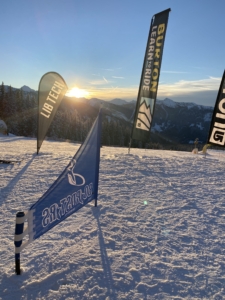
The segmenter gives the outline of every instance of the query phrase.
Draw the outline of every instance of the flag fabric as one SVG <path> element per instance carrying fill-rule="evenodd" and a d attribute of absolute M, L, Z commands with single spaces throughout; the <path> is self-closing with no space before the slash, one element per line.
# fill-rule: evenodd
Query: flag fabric
<path fill-rule="evenodd" d="M 170 9 L 168 9 L 153 16 L 151 23 L 149 35 L 146 50 L 143 66 L 139 89 L 135 113 L 133 126 L 131 136 L 132 139 L 134 139 L 145 142 L 149 142 L 149 137 L 155 105 L 156 98 L 157 94 L 158 84 L 164 44 L 168 20 Z"/>
<path fill-rule="evenodd" d="M 51 123 L 61 102 L 68 88 L 63 78 L 58 73 L 54 72 L 49 72 L 44 74 L 41 79 L 39 84 L 38 97 L 38 121 L 37 144 L 37 155 Z"/>
<path fill-rule="evenodd" d="M 208 143 L 215 145 L 224 147 L 225 145 L 225 71 L 224 71 L 220 86 L 217 97 L 212 117 L 211 122 L 211 124 L 209 132 L 207 144 Z"/>
<path fill-rule="evenodd" d="M 16 249 L 16 253 L 19 253 L 25 246 L 45 233 L 64 220 L 69 216 L 93 200 L 97 201 L 98 191 L 99 168 L 100 156 L 101 130 L 101 111 L 100 111 L 86 139 L 79 149 L 63 172 L 53 184 L 37 202 L 30 207 L 23 220 L 28 220 L 28 226 L 24 233 L 17 238 L 18 242 L 25 234 L 29 233 L 29 240 Z"/>

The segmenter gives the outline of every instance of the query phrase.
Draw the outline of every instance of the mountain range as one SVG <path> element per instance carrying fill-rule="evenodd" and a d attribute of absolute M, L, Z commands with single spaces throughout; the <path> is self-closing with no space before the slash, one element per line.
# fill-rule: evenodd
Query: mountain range
<path fill-rule="evenodd" d="M 212 115 L 213 111 L 213 108 L 208 106 L 198 105 L 194 103 L 190 103 L 176 102 L 171 99 L 167 98 L 163 100 L 157 100 L 156 103 L 151 130 L 150 141 L 155 143 L 170 144 L 191 144 L 197 137 L 200 143 L 206 143 Z M 136 101 L 127 102 L 127 101 L 120 99 L 114 99 L 110 101 L 105 101 L 95 98 L 88 100 L 84 98 L 80 98 L 78 99 L 65 97 L 64 105 L 72 104 L 73 108 L 77 110 L 82 115 L 88 115 L 94 109 L 98 110 L 100 106 L 103 106 L 104 114 L 109 118 L 122 120 L 120 121 L 131 125 L 135 113 Z"/>
<path fill-rule="evenodd" d="M 134 116 L 136 104 L 135 100 L 129 102 L 122 99 L 117 98 L 110 101 L 106 101 L 96 98 L 91 99 L 70 97 L 65 96 L 61 104 L 50 129 L 49 136 L 58 137 L 57 128 L 61 126 L 61 138 L 69 138 L 73 138 L 71 132 L 69 137 L 64 132 L 63 127 L 68 126 L 67 132 L 69 132 L 70 128 L 79 121 L 81 127 L 86 123 L 84 132 L 81 135 L 83 139 L 90 125 L 96 117 L 100 107 L 102 107 L 103 113 L 103 123 L 108 129 L 103 132 L 108 145 L 122 145 L 127 146 L 128 144 Z M 200 143 L 206 143 L 212 115 L 213 107 L 206 106 L 193 103 L 176 102 L 171 99 L 167 98 L 163 100 L 157 99 L 154 112 L 149 144 L 169 145 L 169 149 L 174 149 L 173 145 L 182 144 L 192 144 L 197 137 Z M 37 107 L 37 92 L 24 85 L 21 89 L 23 92 L 24 101 L 30 97 L 36 98 L 34 105 Z M 71 129 L 79 131 L 81 130 L 77 125 Z M 6 93 L 9 87 L 5 85 Z M 116 137 L 120 134 L 120 138 Z M 138 146 L 138 141 L 135 145 Z"/>

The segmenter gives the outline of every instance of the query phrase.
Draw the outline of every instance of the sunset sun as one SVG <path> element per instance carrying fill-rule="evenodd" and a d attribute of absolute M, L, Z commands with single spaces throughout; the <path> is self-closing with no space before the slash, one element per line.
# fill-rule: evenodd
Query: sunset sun
<path fill-rule="evenodd" d="M 71 97 L 81 98 L 84 97 L 89 96 L 89 92 L 88 92 L 85 90 L 81 89 L 77 87 L 75 87 L 71 89 L 67 92 L 66 96 Z"/>

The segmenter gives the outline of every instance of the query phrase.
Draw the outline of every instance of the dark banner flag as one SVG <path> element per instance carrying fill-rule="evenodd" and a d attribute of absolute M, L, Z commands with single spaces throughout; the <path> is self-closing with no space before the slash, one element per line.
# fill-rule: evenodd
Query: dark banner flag
<path fill-rule="evenodd" d="M 152 121 L 157 93 L 158 84 L 164 44 L 168 20 L 170 9 L 168 9 L 153 16 L 151 23 L 149 35 L 146 50 L 143 66 L 137 101 L 132 131 L 131 138 L 145 142 L 149 142 L 150 129 Z"/>
<path fill-rule="evenodd" d="M 215 105 L 214 110 L 212 117 L 210 129 L 208 137 L 208 143 L 220 146 L 225 146 L 225 71 L 224 71 L 217 98 Z"/>
<path fill-rule="evenodd" d="M 44 75 L 41 79 L 39 84 L 38 97 L 38 121 L 37 144 L 37 155 L 51 123 L 61 102 L 68 88 L 64 80 L 58 73 L 54 72 L 49 72 Z"/>
<path fill-rule="evenodd" d="M 101 110 L 86 139 L 65 169 L 54 183 L 36 203 L 32 205 L 28 211 L 24 213 L 18 224 L 21 224 L 27 220 L 28 224 L 27 228 L 21 233 L 15 235 L 15 241 L 19 244 L 15 244 L 15 253 L 18 254 L 30 243 L 48 231 L 84 206 L 91 201 L 95 199 L 95 206 L 97 205 L 99 170 L 100 154 L 101 132 Z M 22 238 L 28 234 L 30 238 L 23 243 Z"/>

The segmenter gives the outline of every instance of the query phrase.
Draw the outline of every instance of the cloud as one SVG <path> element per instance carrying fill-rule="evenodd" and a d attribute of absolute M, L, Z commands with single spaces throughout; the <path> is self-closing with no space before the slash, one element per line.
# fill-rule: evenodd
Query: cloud
<path fill-rule="evenodd" d="M 101 70 L 112 72 L 116 70 L 120 70 L 123 68 L 119 67 L 117 68 L 102 68 Z"/>
<path fill-rule="evenodd" d="M 169 84 L 160 82 L 158 88 L 157 98 L 160 99 L 170 98 L 171 99 L 178 102 L 193 102 L 198 104 L 210 106 L 214 106 L 215 100 L 217 95 L 221 80 L 220 78 L 210 76 L 206 79 L 187 81 L 189 80 L 181 80 L 177 82 Z M 110 100 L 114 98 L 120 98 L 126 100 L 136 100 L 137 98 L 139 86 L 118 87 L 108 86 L 110 81 L 102 79 L 103 80 L 92 81 L 89 87 L 84 88 L 89 91 L 89 98 L 96 97 L 105 100 Z"/>
<path fill-rule="evenodd" d="M 215 80 L 219 81 L 220 83 L 221 79 L 222 78 L 217 77 L 219 78 L 210 76 L 209 78 Z"/>
<path fill-rule="evenodd" d="M 101 69 L 105 71 L 110 71 L 111 72 L 115 70 L 113 69 Z"/>
<path fill-rule="evenodd" d="M 176 74 L 186 74 L 189 72 L 177 71 L 161 71 L 161 73 L 165 73 Z"/>
<path fill-rule="evenodd" d="M 112 76 L 112 78 L 119 79 L 124 79 L 124 77 L 114 76 Z"/>
<path fill-rule="evenodd" d="M 93 73 L 92 76 L 95 76 L 100 77 L 100 74 L 97 74 Z"/>
<path fill-rule="evenodd" d="M 99 86 L 109 84 L 112 82 L 108 80 L 103 76 L 102 79 L 94 80 L 90 81 L 89 84 Z"/>
<path fill-rule="evenodd" d="M 107 83 L 108 83 L 107 79 L 103 76 L 103 80 Z"/>
<path fill-rule="evenodd" d="M 105 85 L 109 83 L 109 81 L 107 81 L 104 77 L 101 79 L 97 80 L 93 80 L 89 82 L 89 84 L 93 85 L 96 86 L 94 85 L 98 86 Z"/>
<path fill-rule="evenodd" d="M 89 98 L 95 97 L 100 99 L 107 100 L 111 100 L 114 98 L 118 98 L 130 100 L 134 100 L 137 99 L 138 90 L 138 86 L 134 86 L 136 87 L 123 88 L 119 87 L 109 87 L 93 88 L 93 87 L 88 89 L 89 93 Z"/>
<path fill-rule="evenodd" d="M 159 99 L 170 98 L 177 101 L 186 102 L 193 102 L 198 104 L 214 106 L 215 100 L 217 95 L 221 80 L 221 78 L 217 78 L 215 77 L 209 76 L 209 78 L 205 79 L 189 81 L 183 80 L 176 82 L 172 84 L 165 84 L 163 83 L 159 84 L 157 96 Z"/>
<path fill-rule="evenodd" d="M 161 95 L 165 95 L 167 97 L 175 95 L 180 95 L 189 94 L 195 92 L 201 92 L 205 91 L 218 90 L 221 79 L 222 78 L 209 77 L 208 79 L 204 79 L 198 80 L 193 81 L 181 80 L 172 84 L 159 84 L 158 91 Z"/>

